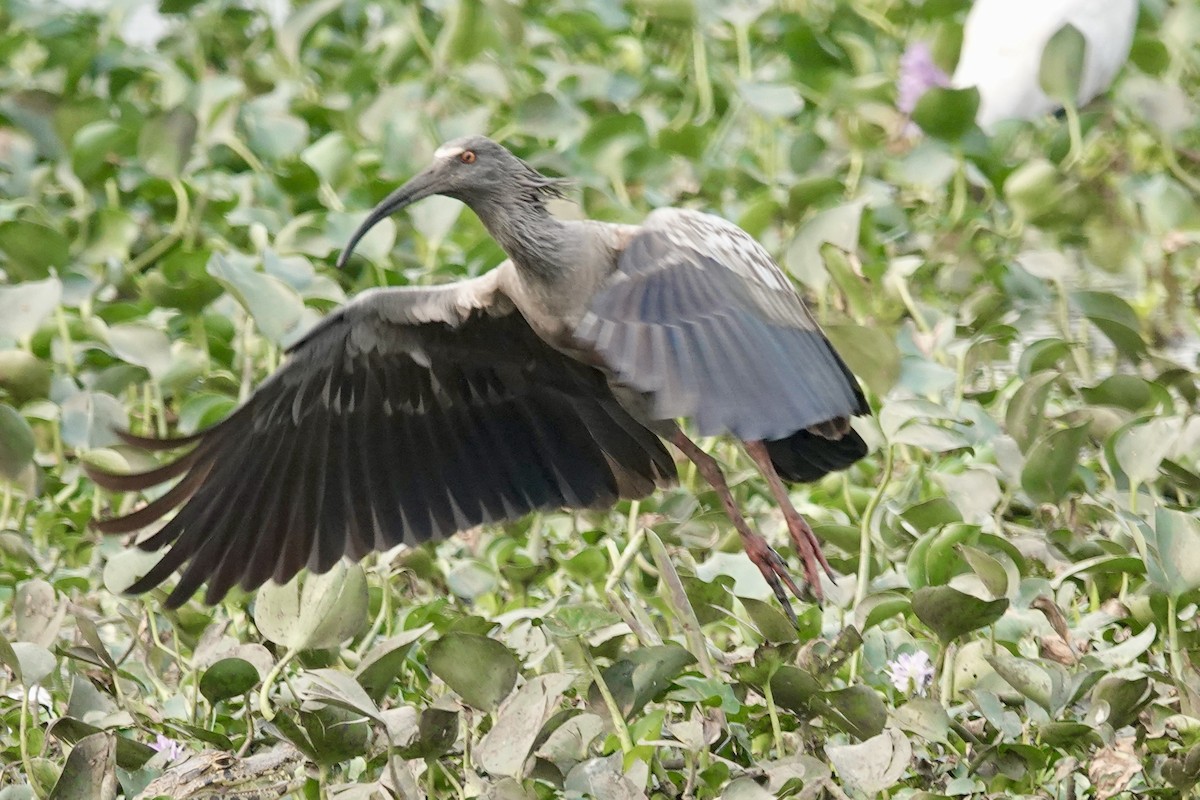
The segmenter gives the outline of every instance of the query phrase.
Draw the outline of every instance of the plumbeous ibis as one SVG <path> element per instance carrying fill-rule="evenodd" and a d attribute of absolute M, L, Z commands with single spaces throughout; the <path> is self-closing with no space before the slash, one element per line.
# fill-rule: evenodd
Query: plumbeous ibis
<path fill-rule="evenodd" d="M 779 267 L 746 232 L 718 216 L 672 208 L 654 210 L 641 225 L 557 220 L 546 209 L 560 186 L 486 137 L 472 136 L 440 146 L 431 165 L 383 200 L 356 231 L 338 262 L 343 265 L 360 238 L 378 221 L 432 194 L 457 198 L 474 211 L 509 258 L 482 276 L 437 286 L 369 289 L 325 318 L 292 347 L 284 365 L 222 422 L 189 437 L 161 440 L 124 434 L 127 443 L 153 451 L 192 446 L 184 455 L 146 473 L 117 475 L 90 469 L 98 485 L 118 491 L 141 490 L 178 478 L 171 490 L 131 513 L 97 523 L 102 532 L 134 532 L 179 509 L 141 548 L 171 548 L 129 591 L 148 591 L 179 569 L 182 574 L 166 603 L 177 607 L 207 581 L 206 602 L 215 603 L 235 584 L 251 590 L 269 580 L 285 583 L 304 567 L 317 571 L 401 543 L 417 544 L 485 523 L 517 518 L 535 509 L 608 507 L 620 498 L 640 498 L 676 479 L 676 468 L 663 440 L 677 447 L 715 489 L 747 552 L 790 614 L 784 587 L 802 597 L 782 558 L 745 522 L 715 461 L 684 434 L 675 420 L 689 417 L 700 435 L 730 434 L 742 441 L 783 511 L 809 587 L 820 598 L 819 568 L 830 571 L 815 535 L 790 502 L 785 481 L 810 481 L 854 463 L 868 451 L 849 419 L 870 412 L 860 388 Z"/>

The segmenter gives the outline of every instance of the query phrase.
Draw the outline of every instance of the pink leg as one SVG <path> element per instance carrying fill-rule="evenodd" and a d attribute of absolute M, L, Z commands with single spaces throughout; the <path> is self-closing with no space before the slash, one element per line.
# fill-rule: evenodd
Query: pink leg
<path fill-rule="evenodd" d="M 787 522 L 790 536 L 804 564 L 806 578 L 818 600 L 823 597 L 819 581 L 818 566 L 832 579 L 836 576 L 822 552 L 819 541 L 808 524 L 793 506 L 786 487 L 773 465 L 766 447 L 762 441 L 745 441 L 744 445 L 748 453 L 766 479 L 771 492 L 779 505 Z"/>
<path fill-rule="evenodd" d="M 678 429 L 671 437 L 671 442 L 693 462 L 702 476 L 716 492 L 724 510 L 742 539 L 744 549 L 751 560 L 758 568 L 793 623 L 798 624 L 784 586 L 797 598 L 803 600 L 808 599 L 788 572 L 786 564 L 776 551 L 758 534 L 751 529 L 738 508 L 717 462 Z"/>

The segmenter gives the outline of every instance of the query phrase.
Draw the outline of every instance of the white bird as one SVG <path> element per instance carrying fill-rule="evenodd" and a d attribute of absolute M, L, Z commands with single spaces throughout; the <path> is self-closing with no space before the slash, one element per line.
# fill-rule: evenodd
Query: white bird
<path fill-rule="evenodd" d="M 1138 0 L 976 0 L 965 22 L 961 55 L 951 83 L 956 88 L 978 87 L 981 99 L 976 122 L 987 132 L 999 122 L 1010 119 L 1033 119 L 1056 110 L 1061 104 L 1044 93 L 1038 77 L 1043 51 L 1053 35 L 1069 23 L 1081 32 L 1087 44 L 1076 106 L 1081 106 L 1108 89 L 1129 55 L 1137 20 Z"/>

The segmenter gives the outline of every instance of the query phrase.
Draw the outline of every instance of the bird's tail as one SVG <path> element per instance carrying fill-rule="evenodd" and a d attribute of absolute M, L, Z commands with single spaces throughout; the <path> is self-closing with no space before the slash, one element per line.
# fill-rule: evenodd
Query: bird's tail
<path fill-rule="evenodd" d="M 765 443 L 773 464 L 781 477 L 788 482 L 812 482 L 833 471 L 844 469 L 866 455 L 868 451 L 867 445 L 855 431 L 851 430 L 839 439 L 826 438 L 806 430 L 799 431 L 784 439 L 772 440 Z"/>

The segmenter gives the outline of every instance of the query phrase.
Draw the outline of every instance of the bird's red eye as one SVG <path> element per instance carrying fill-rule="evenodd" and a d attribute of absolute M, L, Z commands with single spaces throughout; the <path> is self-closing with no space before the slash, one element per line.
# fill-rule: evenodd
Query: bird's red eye
<path fill-rule="evenodd" d="M 474 151 L 468 150 L 464 150 L 459 156 L 460 161 L 465 164 L 473 164 L 476 160 L 476 155 Z"/>

